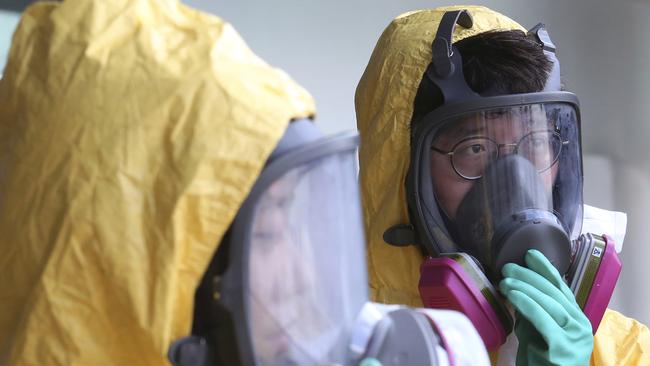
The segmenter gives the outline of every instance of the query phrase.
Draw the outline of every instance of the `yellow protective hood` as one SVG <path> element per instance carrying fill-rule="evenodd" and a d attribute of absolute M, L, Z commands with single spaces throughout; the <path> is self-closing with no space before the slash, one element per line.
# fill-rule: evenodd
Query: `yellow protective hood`
<path fill-rule="evenodd" d="M 399 248 L 388 245 L 382 238 L 384 232 L 393 225 L 409 223 L 404 182 L 409 166 L 410 144 L 410 122 L 416 93 L 425 70 L 431 60 L 431 45 L 443 14 L 449 10 L 468 9 L 473 18 L 474 23 L 471 29 L 455 27 L 454 42 L 486 31 L 515 29 L 525 31 L 523 27 L 507 17 L 481 6 L 455 6 L 406 13 L 393 20 L 380 37 L 369 62 L 356 90 L 355 101 L 358 128 L 360 132 L 360 177 L 368 246 L 368 265 L 371 294 L 374 301 L 422 306 L 417 287 L 422 259 L 420 249 L 413 246 Z"/>
<path fill-rule="evenodd" d="M 39 3 L 26 10 L 15 34 L 0 89 L 0 365 L 164 365 L 169 344 L 190 331 L 195 288 L 218 245 L 290 119 L 313 116 L 313 98 L 281 71 L 274 69 L 253 54 L 231 26 L 216 17 L 190 9 L 175 0 L 67 0 L 62 3 Z"/>

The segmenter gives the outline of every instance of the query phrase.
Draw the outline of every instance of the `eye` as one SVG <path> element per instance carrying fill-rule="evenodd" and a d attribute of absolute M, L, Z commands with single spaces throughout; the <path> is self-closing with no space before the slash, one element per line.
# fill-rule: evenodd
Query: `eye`
<path fill-rule="evenodd" d="M 480 144 L 475 144 L 471 146 L 470 145 L 471 152 L 475 154 L 482 153 L 480 152 L 485 152 L 486 150 L 485 146 Z"/>
<path fill-rule="evenodd" d="M 538 149 L 544 147 L 548 145 L 548 139 L 544 137 L 536 137 L 532 139 L 532 146 L 536 149 Z"/>
<path fill-rule="evenodd" d="M 473 140 L 475 141 L 470 141 L 457 147 L 454 153 L 460 156 L 458 157 L 465 157 L 469 158 L 482 156 L 486 154 L 489 150 L 487 145 L 485 142 L 479 141 Z"/>
<path fill-rule="evenodd" d="M 525 150 L 532 154 L 545 153 L 552 148 L 551 140 L 555 138 L 555 135 L 544 132 L 542 133 L 532 133 L 522 140 L 521 146 L 525 152 Z"/>

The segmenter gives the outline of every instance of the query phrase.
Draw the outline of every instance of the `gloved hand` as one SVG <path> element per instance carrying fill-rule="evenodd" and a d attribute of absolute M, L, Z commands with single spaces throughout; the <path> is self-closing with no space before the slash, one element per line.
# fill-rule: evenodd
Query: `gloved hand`
<path fill-rule="evenodd" d="M 504 278 L 500 283 L 500 290 L 516 310 L 516 319 L 515 332 L 519 341 L 517 357 L 517 365 L 548 365 L 579 366 L 588 365 L 593 348 L 593 338 L 591 324 L 576 302 L 574 295 L 562 279 L 558 272 L 542 253 L 536 250 L 529 250 L 525 257 L 526 268 L 513 263 L 506 264 L 502 270 Z"/>

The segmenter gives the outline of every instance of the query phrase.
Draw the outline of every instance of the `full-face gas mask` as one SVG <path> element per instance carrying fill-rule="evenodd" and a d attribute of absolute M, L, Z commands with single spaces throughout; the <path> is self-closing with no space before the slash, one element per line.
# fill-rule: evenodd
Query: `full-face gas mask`
<path fill-rule="evenodd" d="M 192 336 L 174 342 L 168 355 L 174 365 L 192 366 L 217 365 L 356 365 L 366 359 L 374 359 L 385 365 L 490 365 L 480 337 L 467 318 L 458 312 L 408 308 L 370 303 L 368 297 L 365 247 L 357 178 L 357 134 L 346 134 L 324 139 L 310 120 L 291 123 L 263 170 L 219 247 L 196 293 Z"/>
<path fill-rule="evenodd" d="M 542 48 L 553 66 L 543 91 L 534 93 L 502 95 L 499 91 L 488 91 L 480 95 L 469 87 L 463 74 L 462 55 L 452 43 L 452 35 L 456 25 L 471 29 L 473 21 L 469 13 L 464 10 L 444 13 L 432 45 L 432 60 L 422 80 L 439 93 L 442 105 L 420 118 L 412 120 L 411 163 L 406 184 L 412 226 L 399 225 L 391 228 L 384 234 L 385 241 L 395 245 L 419 244 L 430 258 L 421 267 L 420 293 L 426 307 L 460 309 L 472 320 L 489 350 L 503 344 L 512 327 L 512 318 L 492 284 L 499 282 L 502 265 L 512 262 L 524 265 L 524 254 L 531 249 L 540 250 L 569 282 L 577 294 L 579 286 L 584 288 L 581 306 L 591 321 L 595 332 L 611 295 L 621 266 L 612 247 L 607 251 L 607 239 L 595 236 L 580 237 L 583 205 L 579 102 L 574 94 L 560 90 L 560 72 L 554 46 L 542 24 L 529 30 L 528 37 Z M 596 252 L 599 262 L 590 267 L 589 276 L 579 275 Z M 589 301 L 600 304 L 597 308 L 585 306 Z M 601 273 L 598 283 L 596 273 Z"/>

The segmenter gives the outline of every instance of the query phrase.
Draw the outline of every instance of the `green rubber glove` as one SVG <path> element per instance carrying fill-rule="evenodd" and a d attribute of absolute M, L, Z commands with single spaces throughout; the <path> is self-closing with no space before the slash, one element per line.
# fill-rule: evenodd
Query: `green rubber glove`
<path fill-rule="evenodd" d="M 558 272 L 542 253 L 536 250 L 529 250 L 525 257 L 526 268 L 513 263 L 506 264 L 501 271 L 504 277 L 500 284 L 500 290 L 516 310 L 516 319 L 515 332 L 519 341 L 517 357 L 517 365 L 550 365 L 579 366 L 588 365 L 593 348 L 593 338 L 591 324 L 576 302 L 574 295 L 562 279 Z"/>
<path fill-rule="evenodd" d="M 381 362 L 376 359 L 372 358 L 364 358 L 359 365 L 360 366 L 382 366 Z"/>

